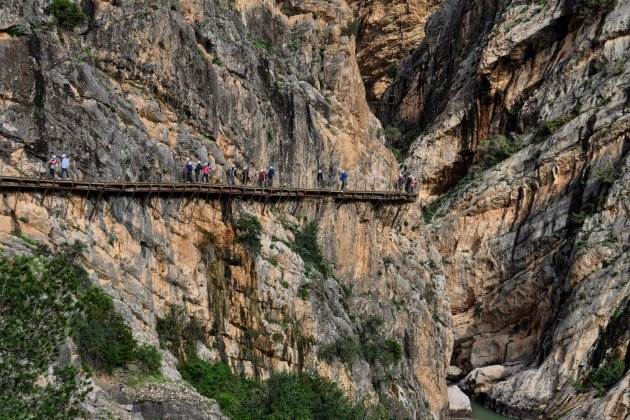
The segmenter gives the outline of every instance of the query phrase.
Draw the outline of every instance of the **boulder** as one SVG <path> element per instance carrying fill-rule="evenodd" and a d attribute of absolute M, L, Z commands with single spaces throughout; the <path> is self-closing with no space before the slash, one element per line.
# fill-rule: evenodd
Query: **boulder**
<path fill-rule="evenodd" d="M 449 419 L 472 419 L 472 412 L 471 403 L 469 398 L 457 385 L 453 385 L 448 387 L 449 415 Z"/>

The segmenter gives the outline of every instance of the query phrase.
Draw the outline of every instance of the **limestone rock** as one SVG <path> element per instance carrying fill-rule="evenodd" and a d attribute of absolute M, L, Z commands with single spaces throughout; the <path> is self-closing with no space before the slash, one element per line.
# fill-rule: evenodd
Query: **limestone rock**
<path fill-rule="evenodd" d="M 449 418 L 465 419 L 468 418 L 472 419 L 472 410 L 470 400 L 467 395 L 462 392 L 457 385 L 453 385 L 448 387 L 449 413 Z"/>

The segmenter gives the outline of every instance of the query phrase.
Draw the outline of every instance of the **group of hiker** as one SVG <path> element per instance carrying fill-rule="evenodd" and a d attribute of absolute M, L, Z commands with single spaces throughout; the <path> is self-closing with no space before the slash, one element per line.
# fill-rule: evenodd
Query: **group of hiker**
<path fill-rule="evenodd" d="M 414 193 L 418 182 L 416 180 L 411 174 L 405 173 L 401 173 L 398 178 L 396 187 L 398 191 L 404 191 L 408 193 Z"/>
<path fill-rule="evenodd" d="M 183 172 L 185 182 L 209 183 L 211 175 L 214 171 L 210 162 L 203 163 L 199 160 L 195 164 L 192 160 L 188 159 L 184 165 Z M 233 164 L 226 169 L 227 185 L 236 185 L 237 180 L 243 185 L 248 185 L 251 180 L 249 167 L 238 168 Z M 271 165 L 267 168 L 263 168 L 258 172 L 257 181 L 258 186 L 265 187 L 272 187 L 276 173 L 276 169 Z"/>
<path fill-rule="evenodd" d="M 200 161 L 194 162 L 189 159 L 184 163 L 183 174 L 184 182 L 209 183 L 211 178 L 211 174 L 215 171 L 210 162 L 203 163 Z M 234 165 L 229 165 L 226 170 L 227 185 L 236 185 L 237 181 L 242 185 L 249 185 L 252 180 L 249 167 L 245 166 L 239 169 Z M 273 165 L 269 166 L 258 171 L 254 180 L 257 186 L 262 187 L 273 187 L 277 172 Z M 348 170 L 341 169 L 339 177 L 340 185 L 340 189 L 344 190 L 348 184 L 349 176 Z M 322 170 L 318 170 L 316 177 L 316 188 L 323 188 L 325 185 L 324 175 Z"/>
<path fill-rule="evenodd" d="M 203 163 L 200 161 L 194 162 L 188 158 L 183 169 L 183 174 L 185 182 L 210 183 L 211 176 L 214 171 L 210 162 Z M 59 159 L 54 153 L 47 162 L 50 178 L 70 178 L 70 157 L 63 153 Z M 230 165 L 226 171 L 228 185 L 236 185 L 237 178 L 241 185 L 249 185 L 251 180 L 250 175 L 250 171 L 248 166 L 239 169 L 234 165 Z M 272 164 L 258 171 L 256 183 L 260 187 L 273 187 L 276 174 L 276 170 Z M 410 174 L 402 171 L 398 178 L 396 185 L 396 190 L 411 193 L 415 192 L 417 183 L 415 178 Z M 349 172 L 342 168 L 339 175 L 340 188 L 342 191 L 346 189 L 349 179 Z M 316 188 L 321 188 L 325 187 L 324 172 L 320 169 L 316 175 Z"/>
<path fill-rule="evenodd" d="M 189 159 L 184 166 L 184 178 L 186 182 L 209 183 L 213 170 L 210 162 L 201 163 L 201 161 L 194 162 Z M 231 165 L 226 169 L 227 185 L 236 185 L 238 179 L 240 185 L 249 185 L 251 180 L 250 171 L 248 165 L 238 169 L 235 165 Z M 276 169 L 271 165 L 258 171 L 255 181 L 257 186 L 270 188 L 274 186 L 274 180 L 276 176 Z M 404 191 L 408 193 L 416 192 L 417 182 L 414 176 L 405 171 L 400 174 L 396 183 L 396 187 L 397 191 Z M 349 174 L 347 170 L 341 169 L 339 173 L 340 191 L 346 190 L 349 180 Z M 319 169 L 316 175 L 316 188 L 324 188 L 326 183 L 323 171 Z"/>
<path fill-rule="evenodd" d="M 58 171 L 60 178 L 70 178 L 70 173 L 69 175 L 70 167 L 70 158 L 66 154 L 62 154 L 60 159 L 53 153 L 47 163 L 49 177 L 52 179 L 56 178 Z"/>

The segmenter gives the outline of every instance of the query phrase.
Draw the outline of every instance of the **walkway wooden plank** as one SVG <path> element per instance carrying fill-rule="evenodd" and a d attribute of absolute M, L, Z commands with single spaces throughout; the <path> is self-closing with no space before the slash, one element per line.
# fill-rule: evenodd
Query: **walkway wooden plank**
<path fill-rule="evenodd" d="M 328 199 L 344 202 L 385 202 L 395 204 L 401 204 L 413 202 L 417 199 L 417 194 L 395 191 L 376 191 L 344 190 L 280 187 L 267 187 L 218 184 L 188 183 L 123 182 L 117 181 L 82 181 L 5 176 L 0 176 L 0 191 L 9 191 L 13 190 L 26 191 L 66 191 L 84 194 L 97 193 L 107 195 L 111 194 L 124 195 L 143 195 L 152 194 L 160 196 L 171 196 L 176 195 L 183 196 L 205 194 L 206 197 L 214 199 L 222 197 L 258 200 L 266 199 L 279 200 Z"/>

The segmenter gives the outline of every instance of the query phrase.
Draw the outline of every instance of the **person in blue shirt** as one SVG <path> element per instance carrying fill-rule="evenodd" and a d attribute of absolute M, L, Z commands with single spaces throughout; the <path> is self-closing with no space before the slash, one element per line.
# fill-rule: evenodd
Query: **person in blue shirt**
<path fill-rule="evenodd" d="M 342 170 L 340 175 L 341 187 L 342 192 L 345 188 L 347 184 L 348 178 L 348 172 L 344 170 Z"/>
<path fill-rule="evenodd" d="M 188 159 L 185 165 L 185 178 L 186 182 L 193 182 L 193 175 L 194 166 L 191 160 L 189 159 Z"/>

